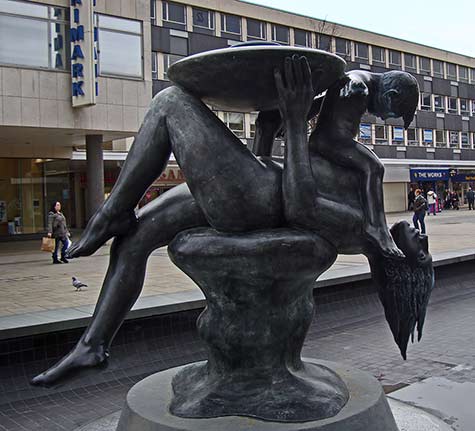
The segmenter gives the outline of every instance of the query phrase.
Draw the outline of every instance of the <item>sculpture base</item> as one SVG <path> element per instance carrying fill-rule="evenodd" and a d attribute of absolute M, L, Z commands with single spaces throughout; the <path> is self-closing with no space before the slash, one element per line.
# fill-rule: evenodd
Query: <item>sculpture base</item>
<path fill-rule="evenodd" d="M 208 419 L 195 419 L 181 418 L 170 414 L 169 407 L 173 397 L 172 386 L 172 379 L 186 367 L 173 368 L 153 375 L 143 380 L 132 387 L 127 396 L 126 402 L 119 421 L 117 431 L 220 431 L 261 431 L 295 431 L 299 430 L 338 431 L 399 431 L 381 386 L 379 382 L 368 374 L 345 366 L 340 364 L 306 359 L 307 363 L 319 367 L 325 367 L 331 370 L 341 378 L 349 389 L 350 399 L 336 416 L 321 420 L 296 423 L 269 422 L 242 416 L 230 416 Z"/>

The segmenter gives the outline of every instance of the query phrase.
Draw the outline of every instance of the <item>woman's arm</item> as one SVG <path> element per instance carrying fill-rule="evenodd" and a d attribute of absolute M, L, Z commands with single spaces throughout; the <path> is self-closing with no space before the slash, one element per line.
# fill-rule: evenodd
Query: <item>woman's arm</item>
<path fill-rule="evenodd" d="M 315 227 L 316 217 L 316 189 L 310 163 L 310 157 L 307 139 L 307 117 L 313 102 L 314 95 L 309 64 L 306 58 L 295 55 L 291 58 L 285 58 L 284 77 L 279 70 L 275 71 L 276 86 L 279 94 L 279 107 L 286 131 L 286 142 L 284 158 L 283 187 L 284 214 L 289 225 L 310 228 Z"/>

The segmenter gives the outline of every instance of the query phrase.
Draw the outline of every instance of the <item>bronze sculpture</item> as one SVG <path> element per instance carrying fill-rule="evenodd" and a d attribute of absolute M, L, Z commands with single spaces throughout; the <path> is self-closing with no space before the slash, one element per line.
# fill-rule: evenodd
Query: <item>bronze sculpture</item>
<path fill-rule="evenodd" d="M 223 243 L 234 244 L 226 235 L 260 243 L 252 232 L 270 232 L 264 238 L 277 247 L 279 242 L 300 241 L 302 233 L 318 250 L 312 274 L 315 278 L 333 263 L 338 253 L 364 253 L 370 261 L 388 321 L 404 358 L 408 342 L 416 327 L 421 336 L 427 304 L 433 284 L 433 271 L 426 238 L 402 221 L 389 231 L 386 226 L 382 197 L 383 166 L 374 153 L 354 140 L 361 117 L 367 109 L 382 118 L 403 117 L 406 128 L 413 119 L 418 97 L 418 86 L 414 78 L 403 72 L 372 74 L 368 72 L 343 72 L 344 62 L 326 52 L 318 67 L 311 68 L 311 50 L 277 47 L 244 47 L 220 51 L 240 50 L 246 54 L 292 50 L 297 54 L 280 53 L 280 67 L 270 69 L 275 79 L 272 90 L 266 89 L 269 102 L 259 116 L 255 147 L 259 157 L 251 153 L 216 117 L 198 97 L 203 97 L 179 86 L 170 87 L 155 97 L 110 197 L 90 221 L 82 238 L 68 253 L 72 257 L 90 255 L 109 238 L 114 237 L 109 268 L 92 321 L 75 348 L 56 365 L 33 379 L 32 384 L 50 385 L 66 377 L 72 372 L 105 363 L 114 336 L 139 294 L 143 283 L 147 258 L 152 251 L 173 241 L 172 258 L 180 260 L 179 239 L 193 242 L 195 233 L 206 238 L 223 235 Z M 188 183 L 173 189 L 141 209 L 136 216 L 133 209 L 150 184 L 165 168 L 172 150 Z M 320 368 L 317 387 L 324 381 L 330 384 L 329 402 L 316 417 L 326 417 L 336 414 L 348 400 L 348 393 L 336 375 L 326 373 Z M 301 370 L 300 351 L 309 322 L 308 317 L 299 331 L 298 341 L 282 354 L 296 359 L 286 360 L 280 365 L 292 373 Z M 270 158 L 270 151 L 275 136 L 281 128 L 285 131 L 286 149 L 283 166 Z M 206 403 L 195 410 L 182 409 L 186 400 L 175 403 L 174 412 L 193 417 L 215 415 Z M 316 111 L 320 113 L 315 128 L 307 139 L 307 117 Z M 282 420 L 307 420 L 313 416 L 297 409 Z M 277 420 L 274 410 L 267 414 L 246 411 L 242 414 Z M 251 95 L 242 96 L 241 106 L 248 106 Z M 244 360 L 234 348 L 234 361 Z M 326 89 L 326 96 L 315 99 L 316 94 Z M 220 414 L 239 414 L 233 408 Z M 209 228 L 204 231 L 188 231 L 194 228 Z M 336 193 L 345 189 L 343 200 Z M 301 312 L 308 304 L 302 299 Z M 177 400 L 181 397 L 177 383 Z M 184 69 L 178 62 L 177 71 Z M 192 379 L 204 379 L 196 374 Z"/>

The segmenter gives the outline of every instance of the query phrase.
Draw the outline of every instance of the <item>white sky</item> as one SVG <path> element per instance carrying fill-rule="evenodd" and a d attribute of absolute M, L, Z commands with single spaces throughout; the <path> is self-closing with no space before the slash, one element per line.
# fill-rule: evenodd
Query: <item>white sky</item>
<path fill-rule="evenodd" d="M 378 0 L 273 0 L 246 0 L 250 2 L 309 16 L 387 35 L 470 56 L 475 58 L 475 0 L 394 0 L 390 1 Z"/>

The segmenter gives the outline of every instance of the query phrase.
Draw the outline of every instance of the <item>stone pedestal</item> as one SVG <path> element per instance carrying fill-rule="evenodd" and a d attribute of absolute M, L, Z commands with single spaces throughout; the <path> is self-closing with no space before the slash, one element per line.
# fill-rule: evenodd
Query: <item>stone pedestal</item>
<path fill-rule="evenodd" d="M 183 232 L 169 245 L 169 254 L 174 263 L 194 280 L 206 296 L 207 305 L 197 322 L 199 335 L 207 345 L 208 361 L 156 374 L 141 382 L 130 391 L 119 425 L 119 431 L 158 430 L 246 430 L 271 429 L 294 430 L 397 431 L 396 426 L 379 384 L 365 375 L 333 364 L 301 359 L 301 349 L 314 312 L 313 290 L 315 279 L 336 260 L 335 250 L 327 241 L 308 232 L 285 229 L 232 235 L 201 228 Z M 339 417 L 342 424 L 337 427 L 335 420 Z M 265 421 L 273 423 L 269 429 Z"/>

